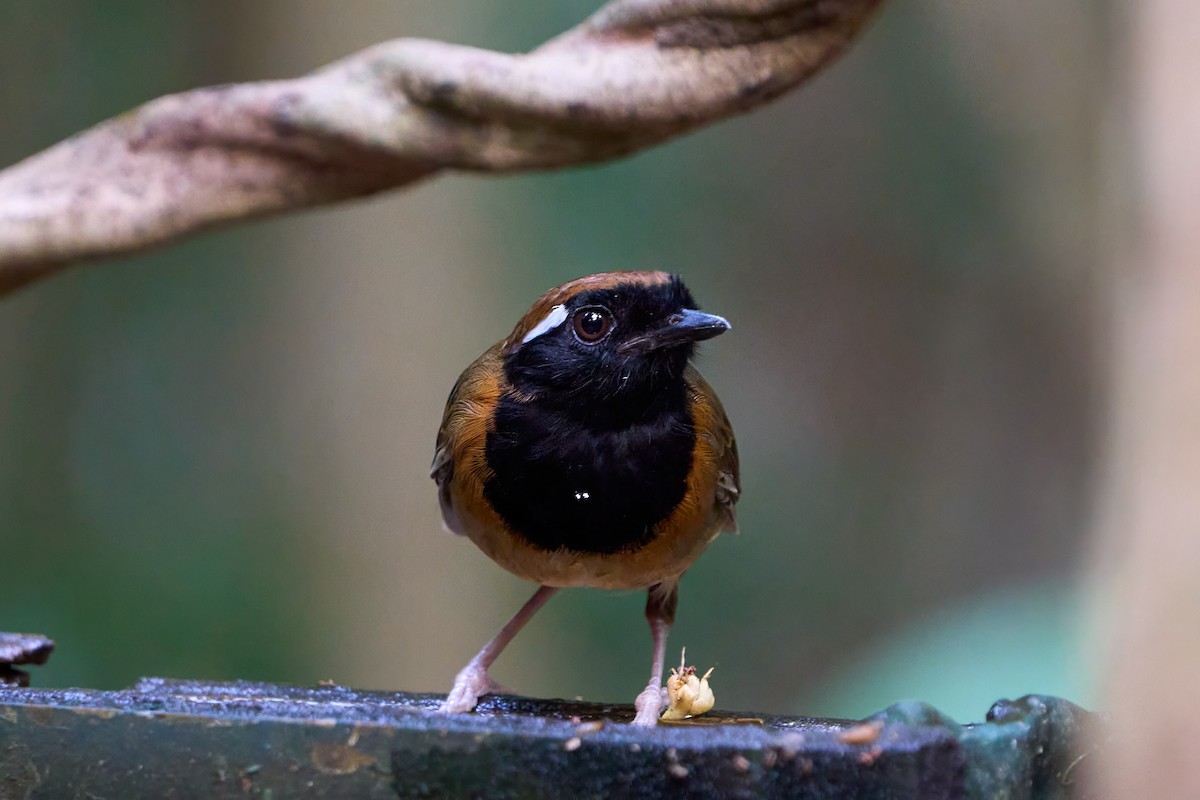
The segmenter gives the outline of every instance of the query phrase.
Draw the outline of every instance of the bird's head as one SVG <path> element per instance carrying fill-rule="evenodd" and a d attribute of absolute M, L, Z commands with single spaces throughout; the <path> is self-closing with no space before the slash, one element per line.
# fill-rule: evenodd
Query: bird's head
<path fill-rule="evenodd" d="M 681 387 L 684 370 L 697 342 L 728 331 L 731 325 L 721 317 L 699 311 L 690 291 L 678 276 L 663 272 L 610 272 L 581 278 L 548 291 L 526 314 L 503 345 L 504 367 L 509 382 L 518 393 L 539 401 L 578 407 L 598 403 L 641 403 L 670 388 Z"/>

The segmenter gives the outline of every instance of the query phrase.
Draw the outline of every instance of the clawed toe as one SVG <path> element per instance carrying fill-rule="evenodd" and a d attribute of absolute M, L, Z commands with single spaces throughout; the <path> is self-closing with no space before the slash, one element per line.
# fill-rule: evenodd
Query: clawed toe
<path fill-rule="evenodd" d="M 474 709 L 480 698 L 489 694 L 508 693 L 510 692 L 492 679 L 484 669 L 470 665 L 458 673 L 453 687 L 438 710 L 443 713 L 464 713 Z"/>
<path fill-rule="evenodd" d="M 654 685 L 650 685 L 640 693 L 635 701 L 635 706 L 637 713 L 632 724 L 646 726 L 653 726 L 657 724 L 660 715 L 665 705 L 664 688 Z"/>

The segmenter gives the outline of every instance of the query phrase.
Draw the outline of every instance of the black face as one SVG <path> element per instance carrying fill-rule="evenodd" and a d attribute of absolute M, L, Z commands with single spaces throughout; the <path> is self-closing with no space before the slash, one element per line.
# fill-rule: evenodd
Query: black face
<path fill-rule="evenodd" d="M 697 341 L 716 335 L 729 327 L 719 318 L 697 313 L 691 293 L 676 275 L 667 283 L 651 287 L 634 283 L 609 289 L 587 291 L 571 299 L 551 321 L 556 326 L 522 344 L 505 360 L 506 375 L 515 389 L 542 402 L 580 408 L 598 403 L 614 411 L 627 404 L 641 405 L 680 380 Z"/>
<path fill-rule="evenodd" d="M 667 517 L 684 496 L 696 439 L 684 370 L 697 341 L 717 335 L 730 327 L 723 319 L 698 312 L 691 294 L 676 276 L 661 286 L 628 285 L 582 293 L 557 310 L 505 359 L 505 372 L 514 389 L 500 397 L 487 438 L 486 457 L 492 473 L 485 485 L 485 496 L 516 535 L 549 552 L 562 548 L 589 553 L 615 553 L 639 548 L 653 539 L 657 524 Z"/>

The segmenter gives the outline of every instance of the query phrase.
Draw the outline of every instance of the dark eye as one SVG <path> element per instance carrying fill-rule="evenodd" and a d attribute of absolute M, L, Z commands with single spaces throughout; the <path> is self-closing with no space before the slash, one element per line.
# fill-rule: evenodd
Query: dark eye
<path fill-rule="evenodd" d="M 608 309 L 601 306 L 591 306 L 576 310 L 572 322 L 574 332 L 579 340 L 588 344 L 596 343 L 605 337 L 613 327 L 613 318 L 611 313 Z"/>

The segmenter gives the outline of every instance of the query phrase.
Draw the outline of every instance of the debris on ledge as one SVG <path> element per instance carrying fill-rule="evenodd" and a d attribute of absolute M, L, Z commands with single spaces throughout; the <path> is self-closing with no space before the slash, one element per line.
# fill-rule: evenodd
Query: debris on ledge
<path fill-rule="evenodd" d="M 485 698 L 474 714 L 435 714 L 441 695 L 358 691 L 326 684 L 311 689 L 260 684 L 144 679 L 128 690 L 114 692 L 12 688 L 0 692 L 0 796 L 160 797 L 203 790 L 212 796 L 399 797 L 460 796 L 549 797 L 689 797 L 908 798 L 930 800 L 1008 796 L 1045 800 L 1083 797 L 1080 776 L 1096 751 L 1088 735 L 1096 716 L 1064 700 L 1036 695 L 995 704 L 982 724 L 960 725 L 924 703 L 899 703 L 863 721 L 710 712 L 696 721 L 646 728 L 629 725 L 633 707 L 499 696 Z"/>
<path fill-rule="evenodd" d="M 29 674 L 15 667 L 27 665 L 42 665 L 47 661 L 55 646 L 54 641 L 42 635 L 9 633 L 0 632 L 0 689 L 11 686 L 29 686 Z"/>

